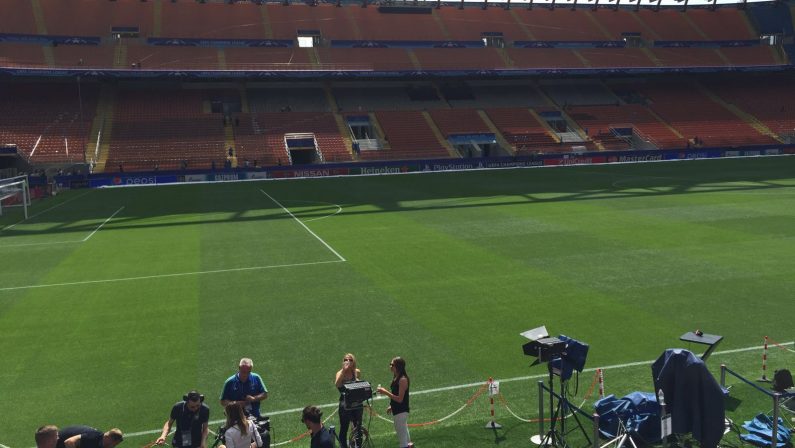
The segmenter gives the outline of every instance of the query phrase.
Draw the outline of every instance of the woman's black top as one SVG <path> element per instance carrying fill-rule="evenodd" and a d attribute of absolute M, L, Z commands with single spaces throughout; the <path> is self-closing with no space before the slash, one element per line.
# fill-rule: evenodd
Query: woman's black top
<path fill-rule="evenodd" d="M 392 410 L 393 415 L 395 415 L 406 412 L 409 412 L 409 389 L 408 384 L 404 396 L 403 401 L 400 403 L 390 399 L 390 403 Z M 400 378 L 396 378 L 391 384 L 391 393 L 396 396 L 400 395 L 399 394 L 399 384 Z"/>

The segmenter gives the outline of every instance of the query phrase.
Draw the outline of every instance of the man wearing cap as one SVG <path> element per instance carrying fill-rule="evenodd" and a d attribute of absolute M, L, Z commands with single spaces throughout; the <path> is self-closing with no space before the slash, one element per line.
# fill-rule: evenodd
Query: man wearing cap
<path fill-rule="evenodd" d="M 183 401 L 178 402 L 172 407 L 169 418 L 164 424 L 161 435 L 156 441 L 156 445 L 163 445 L 170 430 L 175 420 L 177 425 L 172 442 L 172 448 L 206 448 L 206 443 L 209 431 L 209 422 L 210 410 L 203 402 L 205 396 L 194 390 L 183 396 Z"/>
<path fill-rule="evenodd" d="M 228 404 L 239 402 L 244 408 L 245 412 L 258 418 L 261 416 L 260 411 L 260 402 L 268 398 L 267 388 L 259 375 L 252 372 L 253 362 L 250 358 L 242 358 L 239 363 L 239 371 L 226 380 L 220 399 L 221 406 L 225 408 Z"/>

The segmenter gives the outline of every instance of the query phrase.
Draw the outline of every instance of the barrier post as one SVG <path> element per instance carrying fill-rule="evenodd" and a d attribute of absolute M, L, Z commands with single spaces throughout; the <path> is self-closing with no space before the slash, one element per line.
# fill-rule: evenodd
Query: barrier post
<path fill-rule="evenodd" d="M 762 360 L 762 375 L 759 381 L 764 382 L 769 382 L 769 381 L 766 376 L 767 361 L 768 345 L 768 336 L 764 336 L 764 346 Z"/>
<path fill-rule="evenodd" d="M 723 389 L 725 389 L 726 371 L 726 366 L 725 364 L 721 364 L 720 369 L 720 384 Z"/>
<path fill-rule="evenodd" d="M 539 427 L 538 434 L 530 437 L 531 442 L 537 445 L 541 445 L 543 442 L 545 437 L 544 424 L 544 381 L 538 381 L 538 396 L 539 410 L 538 415 Z"/>
<path fill-rule="evenodd" d="M 599 432 L 599 416 L 596 412 L 593 415 L 593 448 L 599 448 L 600 433 Z"/>
<path fill-rule="evenodd" d="M 597 371 L 598 378 L 599 384 L 599 394 L 600 398 L 604 398 L 605 394 L 604 381 L 604 376 L 603 371 L 600 367 Z"/>
<path fill-rule="evenodd" d="M 773 395 L 773 414 L 772 418 L 773 420 L 771 442 L 771 446 L 774 447 L 778 446 L 778 431 L 779 409 L 779 405 L 781 393 L 775 392 Z"/>
<path fill-rule="evenodd" d="M 490 402 L 490 413 L 491 419 L 489 423 L 484 427 L 487 429 L 501 429 L 503 426 L 495 422 L 494 396 L 499 394 L 499 382 L 494 382 L 493 378 L 489 377 L 488 382 L 488 391 Z"/>

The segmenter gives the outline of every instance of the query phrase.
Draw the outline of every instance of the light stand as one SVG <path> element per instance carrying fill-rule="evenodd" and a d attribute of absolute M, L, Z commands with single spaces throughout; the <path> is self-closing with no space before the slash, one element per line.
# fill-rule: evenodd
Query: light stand
<path fill-rule="evenodd" d="M 577 424 L 590 444 L 591 440 L 581 423 L 575 411 L 570 408 L 569 403 L 565 395 L 565 385 L 574 370 L 583 371 L 588 349 L 587 345 L 562 335 L 558 338 L 549 337 L 546 328 L 543 326 L 520 334 L 531 341 L 523 345 L 524 355 L 533 356 L 537 358 L 531 365 L 552 361 L 548 366 L 549 373 L 547 390 L 549 395 L 550 429 L 543 435 L 539 434 L 531 437 L 531 441 L 542 447 L 554 447 L 569 448 L 565 438 L 566 433 L 565 420 L 569 415 L 573 416 Z M 554 389 L 554 375 L 559 375 L 560 394 L 556 396 Z"/>

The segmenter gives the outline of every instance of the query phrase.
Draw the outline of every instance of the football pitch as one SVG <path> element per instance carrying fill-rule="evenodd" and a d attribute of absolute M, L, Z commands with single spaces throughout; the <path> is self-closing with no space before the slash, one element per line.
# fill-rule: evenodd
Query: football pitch
<path fill-rule="evenodd" d="M 766 334 L 779 343 L 770 354 L 769 369 L 795 367 L 793 320 L 795 314 L 795 167 L 795 157 L 766 158 L 340 178 L 181 185 L 72 191 L 34 203 L 27 221 L 18 209 L 5 209 L 0 221 L 0 447 L 34 447 L 33 432 L 42 424 L 119 427 L 128 434 L 122 447 L 140 447 L 155 439 L 173 403 L 194 388 L 207 395 L 213 422 L 224 418 L 217 399 L 225 379 L 235 371 L 240 357 L 251 357 L 270 391 L 262 413 L 272 415 L 275 442 L 286 442 L 304 431 L 297 409 L 316 403 L 330 416 L 338 396 L 332 380 L 344 353 L 355 353 L 364 378 L 374 385 L 390 383 L 389 359 L 404 356 L 412 382 L 411 423 L 435 423 L 412 428 L 412 439 L 418 447 L 531 446 L 527 438 L 537 430 L 538 409 L 538 380 L 546 378 L 546 366 L 529 367 L 533 359 L 522 355 L 520 332 L 540 325 L 590 344 L 590 353 L 574 401 L 589 413 L 596 397 L 593 368 L 605 365 L 605 391 L 621 396 L 635 390 L 652 391 L 650 363 L 667 348 L 684 347 L 699 353 L 704 348 L 679 341 L 679 336 L 696 328 L 725 338 L 707 365 L 716 373 L 721 362 L 752 379 L 761 375 L 761 345 Z M 735 380 L 737 387 L 729 412 L 738 420 L 769 409 L 769 403 Z M 503 381 L 495 415 L 504 428 L 496 433 L 482 429 L 490 419 L 488 398 L 483 394 L 464 406 L 489 376 Z M 390 423 L 373 416 L 370 429 L 377 447 L 398 446 Z M 373 407 L 382 416 L 387 403 L 377 399 Z M 309 446 L 306 438 L 285 446 Z"/>

